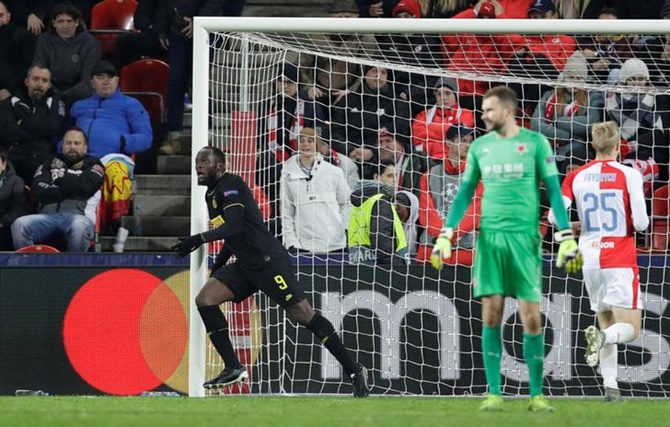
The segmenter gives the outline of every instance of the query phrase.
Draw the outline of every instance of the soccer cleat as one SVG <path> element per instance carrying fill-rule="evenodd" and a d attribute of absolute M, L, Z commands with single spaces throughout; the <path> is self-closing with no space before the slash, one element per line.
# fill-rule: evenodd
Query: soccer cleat
<path fill-rule="evenodd" d="M 495 394 L 488 394 L 483 401 L 479 407 L 479 411 L 499 411 L 503 410 L 503 400 L 502 396 Z"/>
<path fill-rule="evenodd" d="M 605 387 L 604 401 L 609 403 L 614 402 L 619 402 L 623 400 L 620 392 L 619 389 Z"/>
<path fill-rule="evenodd" d="M 591 367 L 597 367 L 599 360 L 599 350 L 603 347 L 605 340 L 605 334 L 594 326 L 592 325 L 585 329 L 585 336 L 587 343 L 585 354 L 586 363 Z"/>
<path fill-rule="evenodd" d="M 544 396 L 540 395 L 532 396 L 529 402 L 528 410 L 532 412 L 552 412 L 556 409 L 550 405 L 548 400 Z"/>
<path fill-rule="evenodd" d="M 369 393 L 367 373 L 367 369 L 360 364 L 358 364 L 358 370 L 353 374 L 351 376 L 353 387 L 353 396 L 359 398 L 363 398 L 368 397 Z"/>
<path fill-rule="evenodd" d="M 242 367 L 237 368 L 226 368 L 216 377 L 204 383 L 203 387 L 207 389 L 220 388 L 228 386 L 236 383 L 243 382 L 248 380 L 248 372 Z"/>

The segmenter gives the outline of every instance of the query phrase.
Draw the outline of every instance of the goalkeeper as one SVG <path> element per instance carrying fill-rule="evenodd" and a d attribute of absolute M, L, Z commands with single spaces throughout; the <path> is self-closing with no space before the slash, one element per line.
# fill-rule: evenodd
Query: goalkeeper
<path fill-rule="evenodd" d="M 444 261 L 450 257 L 453 232 L 463 217 L 480 179 L 483 183 L 482 211 L 479 235 L 477 239 L 473 278 L 474 297 L 481 298 L 483 327 L 482 336 L 482 354 L 489 391 L 479 410 L 501 410 L 503 403 L 501 392 L 501 360 L 502 352 L 501 325 L 505 296 L 511 296 L 518 300 L 523 327 L 523 354 L 529 370 L 530 398 L 528 409 L 532 411 L 554 411 L 542 393 L 544 350 L 540 304 L 542 285 L 541 262 L 541 237 L 539 231 L 539 179 L 545 183 L 560 231 L 554 235 L 560 243 L 557 266 L 565 266 L 568 271 L 576 271 L 581 267 L 577 243 L 569 226 L 566 210 L 562 198 L 553 152 L 545 136 L 517 125 L 515 116 L 517 108 L 516 94 L 510 89 L 502 86 L 491 89 L 483 96 L 482 119 L 489 133 L 475 140 L 469 151 L 461 185 L 445 222 L 445 226 L 437 240 L 431 256 L 431 264 L 441 270 Z"/>

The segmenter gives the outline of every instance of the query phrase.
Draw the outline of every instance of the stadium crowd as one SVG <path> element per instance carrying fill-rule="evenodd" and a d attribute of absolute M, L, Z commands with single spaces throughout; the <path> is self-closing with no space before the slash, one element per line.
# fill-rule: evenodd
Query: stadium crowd
<path fill-rule="evenodd" d="M 515 91 L 520 101 L 518 123 L 545 135 L 555 150 L 557 164 L 562 175 L 595 158 L 589 135 L 594 124 L 614 120 L 621 129 L 621 162 L 642 172 L 649 204 L 655 190 L 668 184 L 670 108 L 667 90 L 670 85 L 669 38 L 664 36 L 475 35 L 467 34 L 432 36 L 423 34 L 381 35 L 326 35 L 322 36 L 313 46 L 332 54 L 349 53 L 368 60 L 364 65 L 301 54 L 295 64 L 287 64 L 279 77 L 276 103 L 262 115 L 269 118 L 260 134 L 272 134 L 271 143 L 258 149 L 281 153 L 257 168 L 259 182 L 276 181 L 276 176 L 295 181 L 300 171 L 278 172 L 287 157 L 300 164 L 306 185 L 305 196 L 281 201 L 288 210 L 272 213 L 291 225 L 287 245 L 298 251 L 313 252 L 313 227 L 323 218 L 342 216 L 336 224 L 347 223 L 342 204 L 319 202 L 318 190 L 310 189 L 311 169 L 308 163 L 300 163 L 302 130 L 313 133 L 336 154 L 323 158 L 316 154 L 316 163 L 328 161 L 350 174 L 352 161 L 361 181 L 353 185 L 349 180 L 351 209 L 346 229 L 350 262 L 397 264 L 398 260 L 426 262 L 456 194 L 470 143 L 486 132 L 481 121 L 481 96 L 495 84 L 506 84 Z M 425 2 L 417 0 L 402 0 L 394 2 L 334 2 L 331 17 L 375 17 L 422 19 L 435 17 L 495 19 L 626 18 L 670 18 L 670 2 L 648 2 L 636 10 L 630 2 L 506 1 L 479 1 L 457 6 L 455 2 Z M 484 190 L 480 188 L 453 241 L 457 244 L 451 262 L 472 264 L 472 232 L 477 229 L 480 214 L 478 200 Z M 418 215 L 400 215 L 399 196 L 401 190 L 417 197 Z M 550 236 L 546 219 L 548 203 L 543 203 L 540 232 Z M 427 70 L 446 69 L 451 77 L 420 73 L 418 66 Z M 413 244 L 402 230 L 412 229 Z M 552 250 L 551 237 L 545 240 L 546 250 Z M 473 74 L 492 78 L 472 79 Z"/>
<path fill-rule="evenodd" d="M 260 112 L 256 181 L 270 204 L 269 220 L 292 253 L 349 252 L 350 261 L 376 263 L 426 262 L 457 189 L 470 142 L 485 132 L 481 119 L 481 98 L 496 78 L 472 79 L 473 75 L 506 78 L 521 100 L 517 122 L 544 134 L 554 147 L 560 172 L 565 173 L 594 157 L 589 138 L 592 125 L 612 119 L 621 127 L 622 162 L 643 173 L 647 198 L 668 182 L 670 96 L 652 90 L 670 88 L 670 36 L 464 35 L 435 36 L 416 33 L 388 35 L 326 34 L 311 37 L 314 46 L 334 54 L 367 58 L 366 65 L 315 55 L 302 54 L 294 61 L 283 64 L 272 100 Z M 74 126 L 83 129 L 88 155 L 99 159 L 106 169 L 98 203 L 102 211 L 91 218 L 96 228 L 111 224 L 110 231 L 130 209 L 131 191 L 128 178 L 155 159 L 145 153 L 180 154 L 186 96 L 191 84 L 193 16 L 240 16 L 245 1 L 197 0 L 137 0 L 133 31 L 119 36 L 112 52 L 103 51 L 95 33 L 88 30 L 97 0 L 0 1 L 0 213 L 0 250 L 17 250 L 24 244 L 8 235 L 16 218 L 44 207 L 33 195 L 35 171 L 47 164 L 56 186 L 62 167 L 51 167 L 51 162 L 60 155 L 64 132 Z M 335 0 L 329 12 L 332 18 L 380 17 L 404 19 L 452 18 L 517 19 L 670 19 L 670 1 L 467 0 Z M 121 93 L 120 82 L 124 67 L 147 56 L 169 63 L 166 132 L 159 128 L 142 102 Z M 478 227 L 480 189 L 454 238 L 453 262 L 472 263 L 472 232 Z M 433 71 L 441 69 L 467 78 L 442 77 Z M 88 198 L 88 192 L 68 197 Z"/>
<path fill-rule="evenodd" d="M 190 71 L 192 59 L 192 16 L 241 15 L 244 1 L 200 0 L 196 1 L 178 0 L 165 1 L 149 0 L 118 2 L 95 0 L 0 0 L 0 194 L 2 198 L 0 251 L 18 250 L 36 244 L 52 244 L 68 251 L 85 251 L 90 249 L 94 232 L 102 230 L 113 235 L 120 226 L 121 217 L 130 211 L 132 191 L 131 183 L 135 170 L 151 170 L 157 149 L 161 154 L 178 154 L 187 91 L 190 86 Z M 126 67 L 147 58 L 169 62 L 169 83 L 158 91 L 167 93 L 168 133 L 164 141 L 161 119 L 163 113 L 145 100 L 121 93 L 120 79 Z M 127 5 L 131 6 L 130 15 L 122 18 L 134 24 L 132 32 L 124 27 L 110 38 L 109 32 L 88 30 L 97 21 L 115 19 L 113 12 L 127 12 Z M 72 222 L 83 226 L 66 226 L 61 215 L 76 215 Z M 26 214 L 31 214 L 32 232 L 26 231 Z M 67 148 L 77 140 L 76 155 L 70 155 Z M 104 179 L 98 182 L 93 175 L 104 170 Z M 87 182 L 75 184 L 74 176 Z M 76 138 L 64 138 L 71 132 Z"/>

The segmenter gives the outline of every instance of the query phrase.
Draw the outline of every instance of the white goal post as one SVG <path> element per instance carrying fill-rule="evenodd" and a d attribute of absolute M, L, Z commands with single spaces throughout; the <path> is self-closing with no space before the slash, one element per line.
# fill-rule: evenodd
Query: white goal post
<path fill-rule="evenodd" d="M 359 325 L 347 315 L 356 309 L 354 318 L 372 332 L 374 369 L 381 385 L 377 394 L 423 394 L 424 387 L 428 392 L 449 395 L 482 392 L 481 384 L 475 386 L 474 371 L 481 358 L 471 338 L 470 356 L 464 364 L 458 330 L 471 303 L 460 296 L 468 283 L 461 282 L 461 276 L 449 269 L 440 276 L 425 268 L 427 286 L 402 295 L 402 285 L 393 290 L 398 277 L 419 282 L 424 280 L 411 272 L 389 273 L 360 268 L 355 271 L 356 290 L 348 296 L 335 285 L 319 294 L 322 307 L 328 302 L 329 312 L 325 314 L 340 332 L 346 325 Z M 222 97 L 211 95 L 219 75 L 212 75 L 212 60 L 227 62 L 224 52 L 231 34 L 235 44 L 235 63 L 226 63 L 227 71 L 238 74 L 233 84 L 238 92 L 229 109 L 244 113 L 253 110 L 251 88 L 256 83 L 253 74 L 252 45 L 266 44 L 279 53 L 272 57 L 272 68 L 260 71 L 269 83 L 289 51 L 316 54 L 312 45 L 300 46 L 300 40 L 284 45 L 285 39 L 267 40 L 253 34 L 326 33 L 359 34 L 542 34 L 595 35 L 624 34 L 665 35 L 670 33 L 668 20 L 626 20 L 408 19 L 343 19 L 325 18 L 195 17 L 194 22 L 192 145 L 192 165 L 198 150 L 210 144 L 224 148 L 228 143 L 229 133 L 220 131 L 215 110 Z M 304 346 L 305 337 L 265 301 L 259 301 L 253 306 L 262 322 L 271 316 L 281 326 L 280 331 L 267 332 L 260 325 L 260 346 L 270 347 L 270 340 L 281 339 L 280 350 L 290 353 L 285 355 L 265 349 L 264 354 L 281 354 L 282 360 L 262 371 L 261 376 L 280 374 L 279 383 L 270 383 L 275 378 L 252 378 L 252 385 L 258 393 L 341 393 L 339 367 L 329 355 L 321 355 L 310 368 L 299 350 L 317 358 L 314 351 Z M 586 371 L 582 360 L 577 360 L 577 326 L 588 320 L 571 318 L 588 308 L 586 295 L 567 292 L 569 282 L 562 273 L 548 267 L 547 281 L 556 280 L 558 290 L 542 299 L 543 310 L 547 309 L 547 321 L 553 324 L 554 348 L 547 356 L 548 373 L 555 381 L 553 394 L 592 395 L 597 392 L 599 373 L 591 370 L 588 379 L 577 378 Z M 645 301 L 655 329 L 634 351 L 638 367 L 624 371 L 622 381 L 632 383 L 625 390 L 640 396 L 670 396 L 670 328 L 663 324 L 668 312 L 668 296 L 659 283 Z M 204 245 L 191 256 L 190 277 L 189 396 L 205 396 L 203 385 L 209 360 L 205 331 L 194 303 L 195 297 L 208 278 L 208 253 Z M 436 314 L 437 366 L 432 361 L 430 384 L 409 377 L 408 372 L 423 372 L 422 368 L 409 367 L 414 361 L 401 360 L 411 333 L 422 334 L 405 325 L 405 316 L 415 312 L 424 321 L 423 311 Z M 197 176 L 191 174 L 191 235 L 206 231 L 209 219 L 204 201 L 205 188 L 197 185 Z M 304 288 L 311 290 L 317 277 L 344 284 L 342 265 L 335 267 L 313 264 L 315 273 L 309 274 L 310 264 L 302 262 L 299 278 Z M 525 368 L 520 355 L 508 354 L 504 364 L 508 374 L 502 384 L 515 393 L 524 388 Z M 460 76 L 475 80 L 548 84 L 557 87 L 565 84 L 539 79 L 511 78 L 469 72 Z M 385 62 L 388 68 L 436 76 L 457 77 L 458 73 L 433 68 L 424 70 Z M 345 343 L 358 345 L 357 330 L 346 330 Z M 360 57 L 359 64 L 373 66 L 380 63 L 377 58 Z M 401 310 L 385 319 L 375 318 L 382 306 L 385 311 Z M 658 255 L 657 264 L 662 278 L 666 266 L 665 255 Z M 653 360 L 658 376 L 651 376 L 644 366 Z M 362 281 L 373 279 L 387 288 L 380 290 Z M 508 303 L 505 318 L 514 318 L 514 307 Z M 309 371 L 309 377 L 303 378 L 294 372 L 301 369 Z M 358 306 L 351 298 L 358 298 L 371 298 Z M 650 91 L 668 95 L 670 87 Z M 591 85 L 581 85 L 587 90 L 605 89 Z M 416 384 L 399 386 L 416 380 Z M 295 378 L 300 385 L 290 384 Z M 357 59 L 347 55 L 346 61 Z M 241 171 L 253 174 L 253 169 Z"/>

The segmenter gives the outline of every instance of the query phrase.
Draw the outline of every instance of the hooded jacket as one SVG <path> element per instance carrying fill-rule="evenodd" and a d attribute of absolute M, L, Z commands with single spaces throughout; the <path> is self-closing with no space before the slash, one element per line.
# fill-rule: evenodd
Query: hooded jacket
<path fill-rule="evenodd" d="M 29 213 L 29 208 L 26 196 L 24 192 L 24 182 L 16 173 L 10 163 L 7 163 L 7 167 L 3 173 L 0 173 L 0 228 L 9 228 L 14 221 L 19 217 Z"/>
<path fill-rule="evenodd" d="M 284 246 L 288 248 L 292 247 L 314 253 L 325 253 L 346 248 L 346 229 L 350 206 L 349 196 L 351 192 L 341 169 L 325 161 L 320 154 L 317 154 L 313 167 L 308 173 L 299 165 L 301 155 L 297 154 L 288 159 L 284 165 L 281 178 L 282 224 Z"/>
<path fill-rule="evenodd" d="M 99 42 L 86 30 L 78 32 L 73 38 L 65 40 L 61 38 L 54 32 L 43 33 L 38 39 L 35 51 L 34 63 L 51 70 L 53 87 L 61 93 L 63 101 L 69 106 L 76 101 L 92 95 L 91 76 L 91 71 L 96 64 L 101 61 L 101 52 Z"/>

